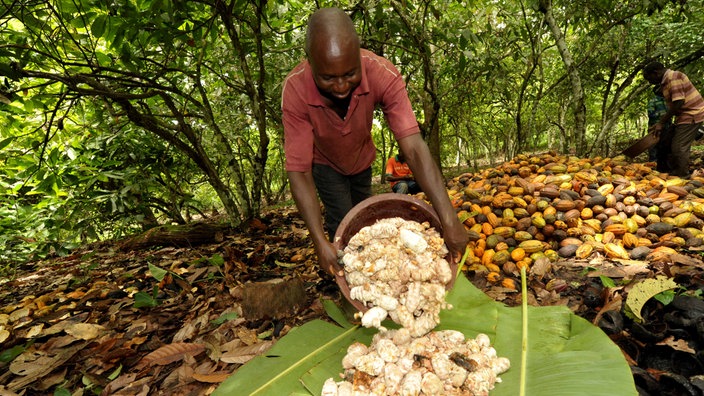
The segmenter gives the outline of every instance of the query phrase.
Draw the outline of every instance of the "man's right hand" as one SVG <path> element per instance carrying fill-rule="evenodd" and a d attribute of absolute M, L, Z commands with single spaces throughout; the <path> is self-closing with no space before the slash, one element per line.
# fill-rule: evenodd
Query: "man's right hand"
<path fill-rule="evenodd" d="M 316 244 L 316 253 L 318 257 L 320 267 L 328 273 L 333 276 L 343 276 L 344 274 L 342 267 L 339 265 L 338 261 L 337 252 L 333 244 L 327 241 L 323 241 Z"/>

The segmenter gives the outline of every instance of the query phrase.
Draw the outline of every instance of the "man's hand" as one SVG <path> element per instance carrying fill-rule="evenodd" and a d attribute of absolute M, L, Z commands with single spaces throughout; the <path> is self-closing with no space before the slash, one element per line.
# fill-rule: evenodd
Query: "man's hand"
<path fill-rule="evenodd" d="M 344 275 L 343 269 L 338 263 L 337 252 L 333 244 L 329 242 L 325 241 L 319 243 L 315 245 L 320 267 L 328 273 L 333 276 L 340 276 Z"/>
<path fill-rule="evenodd" d="M 443 238 L 448 248 L 454 263 L 458 263 L 461 259 L 469 242 L 468 235 L 463 225 L 458 221 L 443 227 Z"/>

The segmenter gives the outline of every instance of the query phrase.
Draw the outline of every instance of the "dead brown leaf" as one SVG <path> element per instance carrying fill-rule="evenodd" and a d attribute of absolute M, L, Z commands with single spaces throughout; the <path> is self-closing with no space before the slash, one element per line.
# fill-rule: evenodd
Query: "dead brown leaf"
<path fill-rule="evenodd" d="M 193 343 L 171 343 L 163 346 L 145 356 L 139 363 L 137 366 L 138 370 L 151 365 L 166 365 L 182 359 L 187 355 L 196 356 L 205 351 L 205 345 Z"/>

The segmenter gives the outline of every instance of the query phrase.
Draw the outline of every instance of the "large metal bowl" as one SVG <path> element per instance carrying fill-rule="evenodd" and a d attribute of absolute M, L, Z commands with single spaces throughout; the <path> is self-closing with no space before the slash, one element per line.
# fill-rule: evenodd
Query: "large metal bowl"
<path fill-rule="evenodd" d="M 350 239 L 364 227 L 375 224 L 377 220 L 387 218 L 400 217 L 404 219 L 422 223 L 427 221 L 432 227 L 442 234 L 442 226 L 438 216 L 432 207 L 423 201 L 410 195 L 391 193 L 385 193 L 368 198 L 357 205 L 345 216 L 337 229 L 333 243 L 337 250 L 343 250 L 347 245 Z M 344 276 L 336 276 L 336 281 L 345 297 L 356 309 L 364 312 L 369 308 L 357 300 L 350 299 L 350 289 Z M 457 270 L 457 265 L 448 254 L 446 258 L 450 264 L 453 271 L 453 278 L 447 286 L 448 290 L 454 283 Z"/>

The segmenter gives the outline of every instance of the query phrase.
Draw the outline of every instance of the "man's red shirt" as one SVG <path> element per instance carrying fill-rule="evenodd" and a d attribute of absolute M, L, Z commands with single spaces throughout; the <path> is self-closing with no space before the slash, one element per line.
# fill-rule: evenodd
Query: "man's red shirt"
<path fill-rule="evenodd" d="M 359 86 L 353 91 L 347 114 L 344 119 L 340 118 L 335 111 L 325 105 L 314 81 L 310 66 L 307 60 L 303 61 L 292 70 L 284 81 L 282 93 L 282 103 L 284 134 L 284 148 L 286 156 L 285 167 L 287 171 L 306 172 L 311 170 L 313 163 L 327 165 L 344 175 L 358 174 L 368 168 L 375 159 L 376 151 L 371 134 L 374 111 L 377 105 L 381 107 L 390 128 L 397 140 L 414 134 L 420 131 L 401 75 L 393 64 L 386 59 L 362 48 L 361 53 L 362 78 Z"/>

